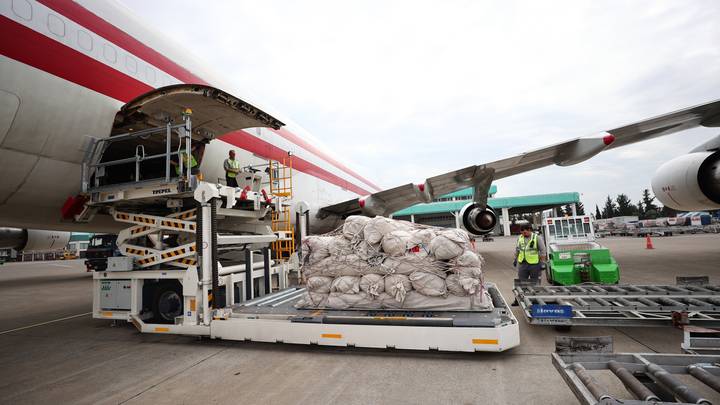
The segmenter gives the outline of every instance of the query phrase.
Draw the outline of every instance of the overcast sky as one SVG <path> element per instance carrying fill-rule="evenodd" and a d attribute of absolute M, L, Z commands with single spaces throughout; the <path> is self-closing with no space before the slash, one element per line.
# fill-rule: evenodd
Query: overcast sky
<path fill-rule="evenodd" d="M 178 41 L 231 82 L 307 129 L 353 168 L 382 187 L 391 187 L 470 165 L 492 161 L 577 136 L 589 135 L 648 117 L 720 98 L 720 1 L 526 1 L 217 1 L 199 2 L 122 0 L 130 9 L 160 31 Z M 588 209 L 601 204 L 607 194 L 627 193 L 636 203 L 658 166 L 720 132 L 720 129 L 701 128 L 604 153 L 587 162 L 567 168 L 551 167 L 497 181 L 498 197 L 577 190 Z"/>

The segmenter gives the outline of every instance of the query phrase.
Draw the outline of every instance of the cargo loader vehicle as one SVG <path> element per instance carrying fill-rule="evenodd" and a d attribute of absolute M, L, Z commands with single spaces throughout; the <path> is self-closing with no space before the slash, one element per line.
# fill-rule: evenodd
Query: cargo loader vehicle
<path fill-rule="evenodd" d="M 542 227 L 548 256 L 546 271 L 546 278 L 550 284 L 566 286 L 590 282 L 605 284 L 618 284 L 620 277 L 619 265 L 612 256 L 609 249 L 601 245 L 596 241 L 591 216 L 568 216 L 564 217 L 544 218 Z"/>
<path fill-rule="evenodd" d="M 132 102 L 134 120 L 152 116 L 143 126 L 133 124 L 133 130 L 92 139 L 82 166 L 81 194 L 67 201 L 63 216 L 78 222 L 87 222 L 99 215 L 109 215 L 114 221 L 127 225 L 106 248 L 113 251 L 93 273 L 93 318 L 129 321 L 142 333 L 176 334 L 231 340 L 355 347 L 458 351 L 503 351 L 519 345 L 519 323 L 495 285 L 486 283 L 495 308 L 483 311 L 431 311 L 303 310 L 294 307 L 306 290 L 301 286 L 289 286 L 289 274 L 300 270 L 294 243 L 305 233 L 303 225 L 290 220 L 291 207 L 304 205 L 292 200 L 292 155 L 282 162 L 267 161 L 268 170 L 250 171 L 239 177 L 237 188 L 205 180 L 179 157 L 198 143 L 205 143 L 232 130 L 260 127 L 280 128 L 283 124 L 259 109 L 231 95 L 207 86 L 194 85 L 160 89 Z"/>

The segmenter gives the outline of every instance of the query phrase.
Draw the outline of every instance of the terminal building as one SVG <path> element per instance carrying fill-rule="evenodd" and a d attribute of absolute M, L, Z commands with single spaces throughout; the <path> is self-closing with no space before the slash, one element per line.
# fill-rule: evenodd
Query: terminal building
<path fill-rule="evenodd" d="M 497 235 L 511 235 L 511 216 L 527 214 L 539 215 L 543 211 L 558 208 L 565 205 L 575 207 L 580 201 L 579 192 L 570 192 L 509 197 L 495 197 L 497 186 L 492 184 L 488 193 L 488 205 L 498 214 L 498 224 L 493 233 Z M 441 196 L 430 203 L 418 204 L 396 212 L 392 216 L 393 218 L 428 225 L 446 227 L 461 227 L 460 210 L 472 200 L 473 188 L 469 188 Z"/>

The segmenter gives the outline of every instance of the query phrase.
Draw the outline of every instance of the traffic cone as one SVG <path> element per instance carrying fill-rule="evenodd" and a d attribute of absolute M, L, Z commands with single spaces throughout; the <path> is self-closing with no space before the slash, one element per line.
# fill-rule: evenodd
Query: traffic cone
<path fill-rule="evenodd" d="M 646 237 L 646 249 L 654 249 L 652 241 L 650 236 L 649 233 Z"/>

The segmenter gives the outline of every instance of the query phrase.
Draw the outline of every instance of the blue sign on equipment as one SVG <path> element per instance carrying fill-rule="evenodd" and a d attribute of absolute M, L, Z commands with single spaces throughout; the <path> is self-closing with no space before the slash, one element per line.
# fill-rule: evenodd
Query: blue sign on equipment
<path fill-rule="evenodd" d="M 533 304 L 530 309 L 531 316 L 535 318 L 572 318 L 573 315 L 572 306 L 568 305 L 546 304 L 547 305 Z"/>

